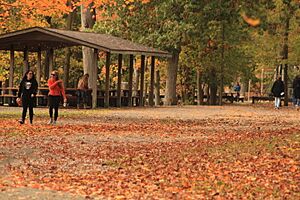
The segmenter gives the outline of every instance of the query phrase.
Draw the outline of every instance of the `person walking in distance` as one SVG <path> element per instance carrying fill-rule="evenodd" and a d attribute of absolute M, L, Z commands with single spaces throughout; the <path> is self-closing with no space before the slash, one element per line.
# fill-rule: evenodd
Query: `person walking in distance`
<path fill-rule="evenodd" d="M 281 97 L 285 96 L 284 95 L 284 84 L 281 78 L 281 77 L 280 75 L 274 83 L 272 87 L 271 91 L 273 94 L 275 98 L 275 109 L 279 109 L 280 105 Z"/>
<path fill-rule="evenodd" d="M 27 107 L 29 110 L 29 114 L 30 124 L 34 123 L 33 122 L 33 108 L 36 95 L 37 94 L 38 84 L 35 78 L 34 72 L 32 70 L 28 70 L 25 74 L 19 86 L 17 102 L 18 102 L 19 105 L 21 101 L 22 103 L 23 110 L 22 112 L 22 116 L 20 120 L 19 121 L 20 124 L 24 124 L 27 111 Z"/>
<path fill-rule="evenodd" d="M 88 84 L 89 74 L 86 74 L 82 76 L 78 82 L 77 91 L 77 108 L 80 108 L 80 101 L 82 97 L 82 101 L 85 109 L 86 107 L 87 109 L 87 95 L 89 94 L 87 94 L 89 87 L 88 89 Z"/>
<path fill-rule="evenodd" d="M 240 93 L 241 87 L 238 81 L 234 87 L 234 91 L 236 92 L 236 101 L 238 102 L 240 97 Z"/>
<path fill-rule="evenodd" d="M 293 92 L 295 104 L 297 110 L 299 110 L 300 106 L 300 75 L 297 75 L 294 80 L 293 83 Z"/>
<path fill-rule="evenodd" d="M 57 71 L 53 71 L 52 70 L 50 79 L 48 81 L 49 92 L 48 96 L 49 112 L 50 119 L 48 123 L 49 124 L 56 124 L 58 116 L 58 110 L 60 102 L 61 96 L 63 96 L 64 102 L 65 104 L 67 101 L 67 99 L 65 93 L 64 86 L 62 80 L 59 79 Z M 54 119 L 53 116 L 53 109 L 54 111 Z"/>

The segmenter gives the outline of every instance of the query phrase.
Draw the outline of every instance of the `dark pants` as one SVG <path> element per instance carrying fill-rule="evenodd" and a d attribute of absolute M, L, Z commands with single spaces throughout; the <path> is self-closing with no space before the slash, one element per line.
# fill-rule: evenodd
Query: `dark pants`
<path fill-rule="evenodd" d="M 59 96 L 50 96 L 48 97 L 49 107 L 49 114 L 51 119 L 53 119 L 53 108 L 55 112 L 54 113 L 54 121 L 56 121 L 58 117 L 58 110 L 60 102 L 60 98 L 62 97 Z"/>
<path fill-rule="evenodd" d="M 82 101 L 84 105 L 85 104 L 87 103 L 87 91 L 83 90 L 77 90 L 77 105 L 80 105 L 80 101 L 82 97 Z"/>
<path fill-rule="evenodd" d="M 23 109 L 22 114 L 22 120 L 24 123 L 27 111 L 27 108 L 29 108 L 29 112 L 30 122 L 31 124 L 33 120 L 33 110 L 34 102 L 35 98 L 27 97 L 22 97 L 22 105 Z"/>

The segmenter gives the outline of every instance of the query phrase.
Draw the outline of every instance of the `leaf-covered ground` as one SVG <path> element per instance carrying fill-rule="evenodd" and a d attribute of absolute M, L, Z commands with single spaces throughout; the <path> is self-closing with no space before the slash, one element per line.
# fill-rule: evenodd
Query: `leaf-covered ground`
<path fill-rule="evenodd" d="M 201 107 L 181 107 L 85 110 L 61 110 L 58 124 L 54 126 L 47 125 L 47 109 L 35 109 L 34 125 L 20 125 L 16 122 L 20 115 L 21 108 L 0 107 L 0 199 L 300 199 L 300 113 L 290 107 L 274 111 L 271 106 L 262 105 L 248 106 Z"/>

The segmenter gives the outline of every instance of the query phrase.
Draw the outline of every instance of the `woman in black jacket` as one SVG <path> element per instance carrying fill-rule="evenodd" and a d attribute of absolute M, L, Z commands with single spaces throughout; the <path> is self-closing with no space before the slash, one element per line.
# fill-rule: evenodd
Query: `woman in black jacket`
<path fill-rule="evenodd" d="M 274 83 L 272 87 L 271 91 L 273 94 L 275 98 L 275 109 L 279 109 L 281 98 L 282 97 L 284 96 L 284 84 L 280 76 L 279 76 L 275 82 Z"/>
<path fill-rule="evenodd" d="M 295 101 L 295 105 L 297 108 L 298 109 L 299 109 L 300 103 L 300 75 L 297 75 L 294 80 L 293 83 L 293 92 Z"/>
<path fill-rule="evenodd" d="M 25 74 L 20 84 L 19 88 L 17 101 L 20 101 L 20 97 L 22 100 L 22 105 L 23 109 L 22 113 L 22 117 L 19 121 L 20 124 L 24 124 L 25 119 L 27 111 L 27 108 L 29 108 L 30 125 L 33 121 L 33 109 L 35 97 L 37 93 L 38 85 L 37 81 L 36 81 L 34 73 L 32 70 L 28 70 Z"/>

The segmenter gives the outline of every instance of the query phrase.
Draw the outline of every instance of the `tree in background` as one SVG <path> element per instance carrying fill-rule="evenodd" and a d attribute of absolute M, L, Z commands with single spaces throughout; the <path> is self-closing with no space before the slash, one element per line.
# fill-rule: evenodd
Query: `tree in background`
<path fill-rule="evenodd" d="M 274 68 L 280 64 L 285 64 L 281 58 L 288 58 L 289 64 L 297 66 L 299 61 L 300 38 L 297 33 L 299 22 L 299 2 L 295 0 L 247 0 L 243 1 L 229 0 L 206 0 L 202 1 L 190 0 L 168 0 L 164 1 L 154 0 L 81 0 L 41 1 L 37 2 L 30 0 L 2 0 L 0 4 L 0 19 L 1 33 L 35 25 L 78 30 L 82 26 L 88 28 L 87 31 L 94 31 L 110 34 L 169 51 L 173 55 L 166 67 L 166 71 L 161 80 L 166 82 L 165 91 L 167 105 L 176 104 L 177 90 L 186 101 L 193 104 L 195 91 L 195 83 L 198 93 L 198 103 L 202 102 L 201 98 L 205 92 L 209 100 L 208 104 L 217 104 L 217 93 L 221 98 L 223 91 L 223 86 L 229 86 L 239 78 L 245 83 L 254 78 L 255 69 L 264 68 Z M 78 48 L 74 48 L 74 51 L 66 50 L 66 60 L 56 59 L 56 66 L 64 66 L 65 82 L 69 79 L 76 80 L 73 76 L 68 78 L 68 74 L 75 74 L 71 66 L 78 66 L 82 56 L 78 52 Z M 57 51 L 55 56 L 59 57 L 63 55 L 62 51 Z M 69 58 L 72 51 L 74 59 Z M 82 15 L 82 23 L 78 20 Z M 88 72 L 87 66 L 83 71 Z M 78 12 L 83 7 L 81 11 L 83 15 Z M 204 87 L 209 90 L 203 91 Z"/>

